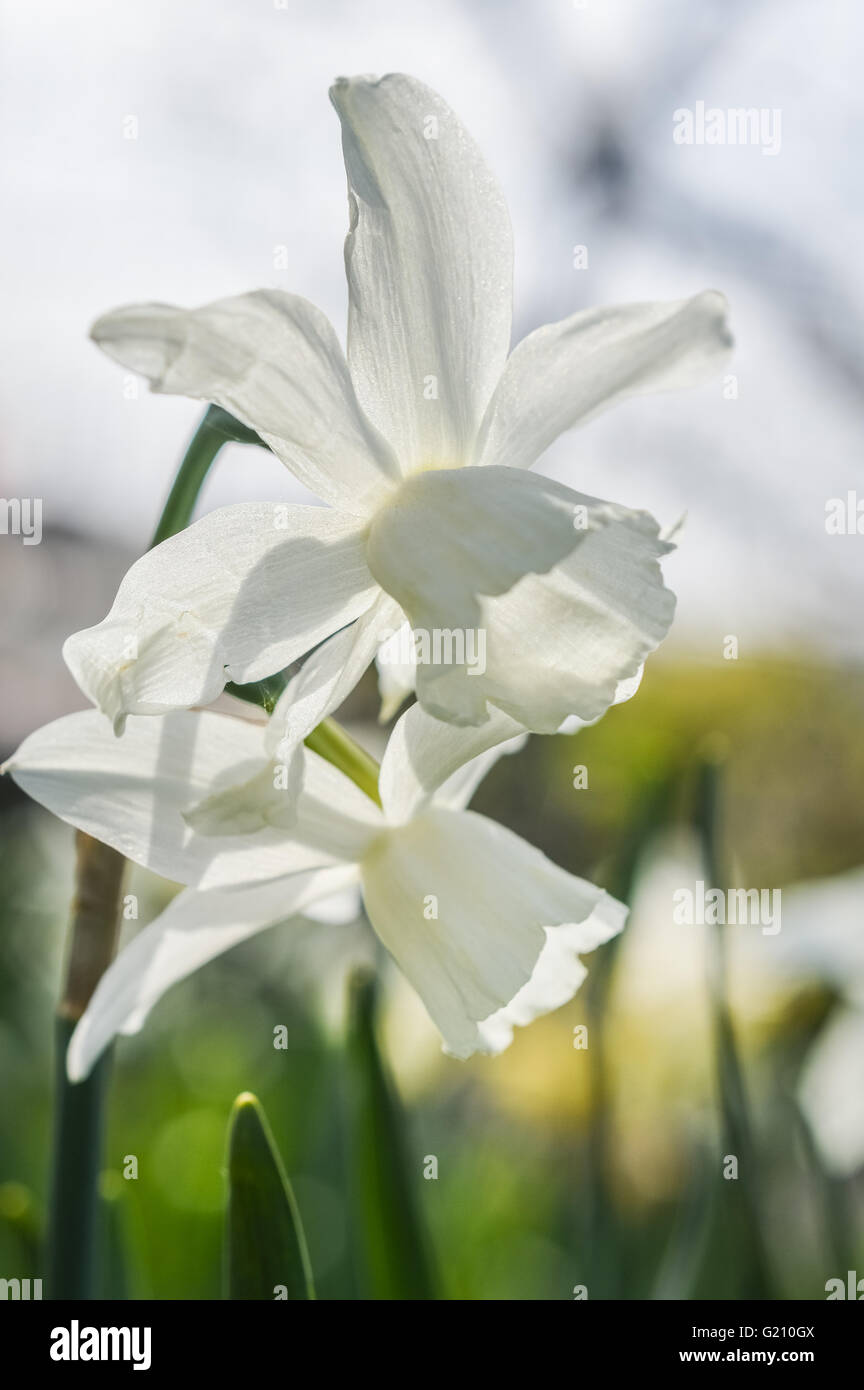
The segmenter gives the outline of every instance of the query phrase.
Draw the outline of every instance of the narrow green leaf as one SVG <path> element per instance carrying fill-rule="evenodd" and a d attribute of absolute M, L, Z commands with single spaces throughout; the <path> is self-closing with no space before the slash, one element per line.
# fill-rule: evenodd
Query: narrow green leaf
<path fill-rule="evenodd" d="M 729 1257 L 742 1272 L 737 1297 L 765 1300 L 774 1297 L 771 1260 L 763 1237 L 760 1156 L 754 1136 L 748 1094 L 728 1000 L 725 928 L 718 925 L 711 934 L 712 955 L 709 982 L 716 1062 L 723 1156 L 735 1157 L 738 1167 L 737 1179 L 724 1181 L 718 1170 L 718 1182 L 723 1183 L 722 1198 L 717 1204 L 720 1246 L 725 1243 Z M 723 772 L 726 756 L 725 740 L 711 739 L 704 746 L 697 767 L 695 820 L 701 843 L 708 889 L 729 890 L 729 875 L 725 867 L 721 841 L 721 803 Z"/>
<path fill-rule="evenodd" d="M 655 1278 L 651 1299 L 658 1301 L 686 1301 L 694 1296 L 701 1270 L 705 1265 L 711 1232 L 714 1226 L 718 1191 L 714 1155 L 703 1152 L 700 1145 L 693 1153 L 693 1168 L 679 1202 L 675 1220 Z"/>
<path fill-rule="evenodd" d="M 423 1175 L 419 1158 L 410 1159 L 405 1123 L 396 1093 L 378 1048 L 375 1030 L 375 979 L 363 971 L 351 980 L 347 1046 L 349 1134 L 356 1274 L 361 1298 L 372 1300 L 434 1300 L 437 1296 L 431 1252 L 419 1209 L 418 1188 Z"/>
<path fill-rule="evenodd" d="M 229 1130 L 228 1175 L 229 1185 L 226 1231 L 225 1269 L 227 1297 L 232 1300 L 272 1300 L 280 1295 L 290 1300 L 310 1300 L 315 1298 L 312 1275 L 303 1229 L 295 1199 L 264 1113 L 254 1094 L 243 1092 L 234 1103 Z"/>

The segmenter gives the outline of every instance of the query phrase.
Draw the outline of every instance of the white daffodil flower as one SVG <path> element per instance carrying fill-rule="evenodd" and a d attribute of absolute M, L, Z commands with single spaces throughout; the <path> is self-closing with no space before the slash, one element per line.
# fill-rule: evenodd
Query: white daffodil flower
<path fill-rule="evenodd" d="M 463 1059 L 476 1051 L 495 1053 L 510 1044 L 513 1030 L 572 998 L 587 971 L 579 958 L 621 930 L 627 910 L 597 887 L 565 871 L 508 829 L 465 809 L 481 777 L 506 744 L 472 758 L 479 730 L 440 729 L 430 738 L 428 717 L 415 705 L 397 722 L 383 758 L 379 783 L 381 808 L 330 763 L 307 751 L 302 789 L 293 807 L 267 751 L 263 726 L 214 712 L 173 712 L 161 720 L 132 717 L 120 741 L 95 709 L 67 716 L 30 735 L 6 766 L 21 788 L 59 817 L 186 889 L 124 949 L 102 978 L 69 1046 L 70 1077 L 82 1079 L 115 1034 L 135 1032 L 167 988 L 240 941 L 357 885 L 374 932 L 423 1001 L 450 1054 Z M 226 801 L 206 825 L 194 810 L 237 783 L 245 790 L 232 809 Z"/>
<path fill-rule="evenodd" d="M 668 549 L 650 515 L 578 493 L 527 471 L 555 437 L 625 395 L 693 384 L 720 365 L 730 344 L 722 295 L 709 291 L 686 300 L 587 310 L 529 334 L 510 355 L 512 255 L 508 210 L 476 146 L 439 96 L 409 76 L 339 79 L 330 94 L 342 122 L 351 214 L 345 254 L 350 298 L 347 359 L 322 312 L 296 295 L 267 289 L 188 310 L 157 303 L 118 309 L 96 322 L 92 337 L 113 359 L 148 378 L 153 390 L 218 403 L 260 434 L 281 461 L 328 506 L 240 504 L 217 510 L 145 555 L 127 574 L 105 621 L 68 639 L 65 657 L 79 684 L 121 731 L 126 716 L 209 704 L 229 681 L 248 683 L 283 669 L 329 638 L 316 655 L 315 689 L 306 688 L 307 730 L 331 711 L 375 656 L 383 635 L 408 620 L 416 634 L 482 634 L 484 662 L 429 660 L 417 667 L 417 696 L 427 713 L 458 725 L 480 725 L 497 708 L 533 731 L 552 732 L 571 714 L 588 721 L 600 715 L 669 629 L 675 601 L 661 579 L 658 560 Z"/>

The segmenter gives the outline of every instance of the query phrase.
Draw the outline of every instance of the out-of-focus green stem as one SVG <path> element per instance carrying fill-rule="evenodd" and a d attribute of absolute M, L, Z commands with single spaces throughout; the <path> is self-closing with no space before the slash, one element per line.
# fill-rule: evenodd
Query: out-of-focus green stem
<path fill-rule="evenodd" d="M 362 1298 L 370 1300 L 435 1300 L 438 1294 L 434 1262 L 420 1208 L 419 1189 L 423 1181 L 417 1157 L 411 1157 L 404 1117 L 391 1077 L 379 1050 L 376 1035 L 376 983 L 374 977 L 362 971 L 351 979 L 346 1047 L 349 1142 L 353 1204 L 352 1230 L 356 1271 Z"/>
<path fill-rule="evenodd" d="M 99 1200 L 98 1189 L 105 1090 L 110 1061 L 106 1052 L 86 1080 L 74 1085 L 68 1081 L 65 1062 L 67 1047 L 73 1031 L 115 952 L 125 860 L 117 851 L 80 832 L 76 838 L 77 861 L 64 988 L 58 1005 L 55 1028 L 56 1076 L 54 1146 L 49 1232 L 48 1294 L 51 1299 L 89 1299 L 94 1297 L 95 1253 Z"/>

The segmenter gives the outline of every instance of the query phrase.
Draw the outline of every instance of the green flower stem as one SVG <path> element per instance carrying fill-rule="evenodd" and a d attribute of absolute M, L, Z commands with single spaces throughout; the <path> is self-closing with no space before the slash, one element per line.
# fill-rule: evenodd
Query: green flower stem
<path fill-rule="evenodd" d="M 151 543 L 151 548 L 183 530 L 190 522 L 198 496 L 211 467 L 223 445 L 231 441 L 257 444 L 266 447 L 257 435 L 219 407 L 209 406 L 190 443 L 176 476 Z"/>
<path fill-rule="evenodd" d="M 381 804 L 378 782 L 380 770 L 379 764 L 359 744 L 355 742 L 335 720 L 328 718 L 319 724 L 305 740 L 305 746 L 333 764 L 348 777 L 380 808 Z"/>
<path fill-rule="evenodd" d="M 64 988 L 58 1006 L 55 1025 L 56 1079 L 53 1169 L 49 1227 L 48 1296 L 53 1299 L 89 1299 L 94 1297 L 96 1241 L 99 1201 L 98 1188 L 105 1089 L 110 1060 L 106 1052 L 86 1081 L 73 1085 L 67 1080 L 65 1060 L 69 1040 L 116 948 L 125 859 L 117 851 L 80 832 L 76 838 L 77 861 Z"/>

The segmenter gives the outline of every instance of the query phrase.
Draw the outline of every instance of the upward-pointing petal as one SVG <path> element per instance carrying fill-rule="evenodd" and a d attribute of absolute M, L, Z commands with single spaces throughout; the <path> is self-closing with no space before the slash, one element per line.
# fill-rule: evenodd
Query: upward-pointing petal
<path fill-rule="evenodd" d="M 465 462 L 510 346 L 512 285 L 512 240 L 509 216 L 501 194 L 476 145 L 441 98 L 424 84 L 404 75 L 338 79 L 330 94 L 341 121 L 349 188 L 350 226 L 345 252 L 350 297 L 348 359 L 361 404 L 394 447 L 405 472 L 427 465 L 458 466 Z"/>
<path fill-rule="evenodd" d="M 627 395 L 692 386 L 718 370 L 728 356 L 732 341 L 726 320 L 726 301 L 720 293 L 708 290 L 688 300 L 615 306 L 582 311 L 563 321 L 540 328 L 521 341 L 510 356 L 485 417 L 474 462 L 523 468 L 530 467 L 558 435 Z"/>

